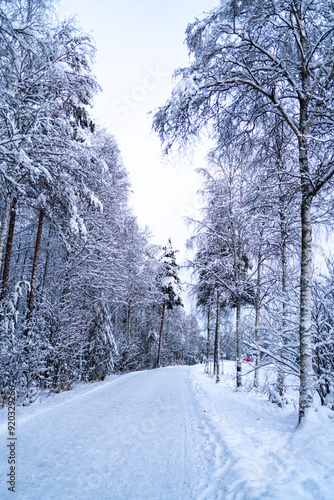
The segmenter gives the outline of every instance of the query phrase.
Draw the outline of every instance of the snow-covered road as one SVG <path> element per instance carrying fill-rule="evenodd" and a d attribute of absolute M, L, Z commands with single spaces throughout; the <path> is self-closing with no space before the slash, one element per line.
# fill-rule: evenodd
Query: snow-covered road
<path fill-rule="evenodd" d="M 173 367 L 112 377 L 104 382 L 80 386 L 73 390 L 17 410 L 17 462 L 16 493 L 7 491 L 6 476 L 9 470 L 7 440 L 7 413 L 5 409 L 0 411 L 0 499 L 14 498 L 18 500 L 82 500 L 86 499 L 135 500 L 198 500 L 305 499 L 328 500 L 334 498 L 334 436 L 332 412 L 321 412 L 302 429 L 294 432 L 298 412 L 291 407 L 282 410 L 269 403 L 265 396 L 248 390 L 238 393 L 233 390 L 233 374 L 227 374 L 219 385 L 204 374 L 202 366 L 190 367 Z"/>
<path fill-rule="evenodd" d="M 113 380 L 59 395 L 51 400 L 23 409 L 18 417 L 18 469 L 16 498 L 34 500 L 55 499 L 172 499 L 209 498 L 211 493 L 209 484 L 215 469 L 217 451 L 213 440 L 206 433 L 202 410 L 198 408 L 192 395 L 188 368 L 167 368 L 158 370 L 129 374 Z M 5 447 L 2 441 L 0 461 L 0 468 L 2 480 L 8 471 Z M 5 494 L 4 481 L 1 482 L 0 498 L 14 498 L 13 492 Z"/>

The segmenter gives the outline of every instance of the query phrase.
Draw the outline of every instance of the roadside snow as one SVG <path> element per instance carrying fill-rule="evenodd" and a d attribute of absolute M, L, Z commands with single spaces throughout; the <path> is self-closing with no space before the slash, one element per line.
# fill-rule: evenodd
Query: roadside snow
<path fill-rule="evenodd" d="M 17 467 L 16 494 L 7 491 L 6 475 L 9 471 L 7 441 L 7 413 L 4 408 L 0 413 L 0 472 L 1 476 L 0 499 L 36 500 L 105 499 L 125 500 L 182 499 L 209 500 L 294 499 L 333 499 L 334 483 L 334 421 L 329 418 L 332 414 L 322 409 L 310 415 L 304 427 L 296 431 L 297 411 L 290 405 L 282 410 L 268 402 L 267 398 L 247 389 L 237 392 L 233 389 L 233 376 L 234 364 L 225 364 L 226 374 L 220 384 L 215 384 L 213 379 L 204 374 L 204 366 L 176 367 L 133 373 L 99 383 L 79 387 L 72 391 L 60 394 L 26 408 L 19 408 L 17 414 Z"/>
<path fill-rule="evenodd" d="M 270 403 L 267 397 L 246 388 L 239 391 L 234 390 L 235 367 L 233 363 L 226 362 L 225 373 L 220 384 L 215 384 L 211 378 L 203 375 L 203 369 L 197 366 L 193 371 L 196 398 L 199 404 L 206 412 L 210 424 L 219 435 L 219 441 L 224 444 L 224 455 L 228 462 L 227 481 L 222 480 L 226 487 L 225 495 L 217 498 L 248 500 L 257 499 L 304 499 L 329 500 L 334 498 L 334 413 L 327 409 L 319 407 L 317 412 L 310 412 L 303 428 L 296 430 L 299 414 L 292 404 L 282 409 Z M 267 383 L 273 375 L 272 370 L 262 369 L 262 383 Z M 253 374 L 243 380 L 247 388 L 247 378 L 253 378 Z"/>

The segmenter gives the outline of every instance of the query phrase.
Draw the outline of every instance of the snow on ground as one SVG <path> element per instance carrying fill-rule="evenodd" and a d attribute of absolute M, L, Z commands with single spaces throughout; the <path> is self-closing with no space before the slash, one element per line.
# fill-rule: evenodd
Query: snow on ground
<path fill-rule="evenodd" d="M 6 475 L 9 471 L 7 440 L 7 409 L 0 410 L 0 499 L 15 498 L 19 500 L 65 500 L 69 499 L 162 500 L 212 499 L 233 500 L 270 499 L 334 499 L 334 420 L 330 419 L 331 413 L 323 409 L 311 414 L 304 427 L 295 431 L 298 413 L 292 404 L 282 410 L 270 403 L 266 396 L 247 389 L 235 392 L 233 379 L 234 363 L 225 363 L 225 374 L 220 385 L 204 373 L 204 366 L 173 367 L 112 377 L 103 382 L 78 387 L 72 391 L 56 395 L 29 407 L 19 408 L 17 412 L 17 473 L 15 493 L 7 491 Z M 271 372 L 263 370 L 262 383 L 269 377 Z"/>
<path fill-rule="evenodd" d="M 197 366 L 193 371 L 196 399 L 206 413 L 211 426 L 216 430 L 223 448 L 221 459 L 227 468 L 228 481 L 224 483 L 227 487 L 225 495 L 217 498 L 248 500 L 255 499 L 318 499 L 334 499 L 334 413 L 324 408 L 318 408 L 318 412 L 311 412 L 305 425 L 301 429 L 296 429 L 298 418 L 297 406 L 291 404 L 282 409 L 270 403 L 267 396 L 245 388 L 240 391 L 234 389 L 235 370 L 234 363 L 228 362 L 225 365 L 225 374 L 221 383 L 216 385 L 210 377 L 203 377 L 203 370 Z M 262 387 L 268 385 L 276 375 L 271 368 L 263 368 L 260 379 Z M 296 399 L 294 392 L 294 380 L 287 380 L 291 400 Z M 246 387 L 254 377 L 254 372 L 243 380 Z M 242 369 L 247 372 L 247 366 Z"/>

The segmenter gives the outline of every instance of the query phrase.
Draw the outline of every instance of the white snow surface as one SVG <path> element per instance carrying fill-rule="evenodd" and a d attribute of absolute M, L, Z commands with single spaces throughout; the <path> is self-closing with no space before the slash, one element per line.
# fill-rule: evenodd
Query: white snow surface
<path fill-rule="evenodd" d="M 17 464 L 16 493 L 7 491 L 6 475 L 9 471 L 7 440 L 7 409 L 0 411 L 0 499 L 14 498 L 18 500 L 107 499 L 123 500 L 178 499 L 222 499 L 226 500 L 277 499 L 334 499 L 334 427 L 333 412 L 321 408 L 309 414 L 304 426 L 296 430 L 297 412 L 291 404 L 282 409 L 270 403 L 265 395 L 246 388 L 236 392 L 233 386 L 234 363 L 225 363 L 225 373 L 219 385 L 204 372 L 204 366 L 164 368 L 112 377 L 103 382 L 78 386 L 74 390 L 56 395 L 27 407 L 17 408 Z"/>

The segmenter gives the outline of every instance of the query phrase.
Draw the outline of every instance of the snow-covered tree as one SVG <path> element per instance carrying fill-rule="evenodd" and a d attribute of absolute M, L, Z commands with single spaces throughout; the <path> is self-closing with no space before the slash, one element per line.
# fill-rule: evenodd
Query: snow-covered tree
<path fill-rule="evenodd" d="M 178 266 L 176 262 L 176 251 L 173 249 L 171 239 L 169 239 L 167 245 L 163 249 L 163 255 L 161 256 L 159 273 L 157 278 L 161 293 L 162 301 L 162 308 L 160 329 L 159 336 L 158 351 L 157 355 L 156 366 L 160 368 L 161 358 L 161 351 L 164 325 L 166 308 L 170 310 L 177 306 L 182 306 L 180 285 L 180 279 L 178 275 Z"/>
<path fill-rule="evenodd" d="M 333 330 L 334 324 L 333 309 L 334 291 L 333 283 L 334 273 L 333 262 L 327 258 L 327 271 L 325 275 L 317 277 L 313 285 L 313 309 L 312 314 L 314 350 L 313 363 L 316 382 L 315 386 L 321 400 L 321 404 L 325 404 L 334 409 L 334 339 Z"/>
<path fill-rule="evenodd" d="M 196 266 L 199 272 L 199 278 L 206 283 L 207 294 L 211 288 L 211 296 L 215 297 L 216 311 L 215 356 L 215 369 L 218 369 L 220 306 L 228 304 L 236 309 L 237 367 L 237 386 L 242 385 L 241 370 L 241 353 L 242 349 L 241 328 L 241 306 L 246 302 L 253 302 L 253 289 L 248 272 L 250 265 L 249 257 L 250 241 L 250 217 L 245 217 L 246 211 L 245 207 L 246 193 L 245 163 L 236 160 L 233 152 L 227 150 L 224 155 L 212 150 L 210 157 L 211 168 L 202 171 L 204 178 L 204 187 L 202 191 L 205 202 L 203 213 L 203 219 L 197 223 L 197 238 L 200 248 L 201 259 L 197 259 Z"/>
<path fill-rule="evenodd" d="M 246 133 L 253 134 L 264 115 L 278 115 L 284 122 L 284 126 L 292 131 L 299 164 L 299 171 L 296 182 L 301 194 L 300 210 L 301 236 L 300 283 L 300 395 L 299 414 L 301 420 L 312 403 L 313 397 L 312 345 L 311 340 L 311 273 L 312 251 L 311 209 L 313 199 L 333 176 L 334 170 L 332 133 L 334 56 L 333 51 L 333 1 L 304 0 L 237 2 L 231 0 L 223 3 L 202 19 L 190 24 L 187 29 L 187 45 L 194 59 L 189 67 L 178 71 L 180 79 L 167 103 L 155 115 L 155 128 L 165 142 L 167 150 L 175 141 L 182 142 L 195 136 L 209 122 L 217 139 L 223 143 L 227 132 Z"/>

